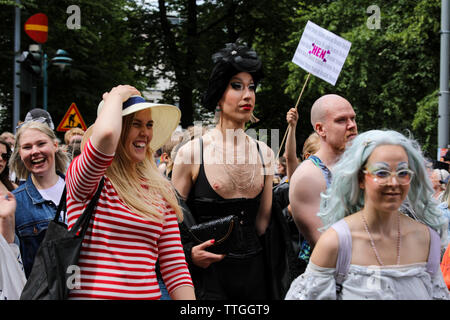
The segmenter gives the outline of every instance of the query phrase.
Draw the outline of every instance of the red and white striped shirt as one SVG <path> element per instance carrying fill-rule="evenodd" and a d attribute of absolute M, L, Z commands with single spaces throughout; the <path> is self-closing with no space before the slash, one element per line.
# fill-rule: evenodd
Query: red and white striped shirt
<path fill-rule="evenodd" d="M 190 274 L 186 263 L 175 212 L 163 198 L 157 205 L 165 218 L 160 222 L 149 221 L 134 213 L 121 201 L 109 179 L 105 176 L 105 182 L 98 203 L 83 241 L 78 265 L 81 271 L 79 288 L 71 289 L 69 299 L 159 299 L 161 295 L 155 271 L 155 263 L 158 258 L 163 279 L 169 292 L 183 285 L 193 286 Z M 114 156 L 103 154 L 96 149 L 89 140 L 80 156 L 74 159 L 68 169 L 66 178 L 67 192 L 67 209 L 69 230 L 73 226 L 94 194 L 101 178 L 112 161 Z"/>

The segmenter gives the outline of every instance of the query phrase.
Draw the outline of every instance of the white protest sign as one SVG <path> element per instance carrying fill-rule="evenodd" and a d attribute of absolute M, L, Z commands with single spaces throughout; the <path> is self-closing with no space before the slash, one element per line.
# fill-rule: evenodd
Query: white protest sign
<path fill-rule="evenodd" d="M 310 73 L 335 86 L 335 84 L 345 61 L 351 46 L 350 42 L 317 25 L 310 21 L 308 21 L 299 43 L 292 61 L 296 64 Z"/>

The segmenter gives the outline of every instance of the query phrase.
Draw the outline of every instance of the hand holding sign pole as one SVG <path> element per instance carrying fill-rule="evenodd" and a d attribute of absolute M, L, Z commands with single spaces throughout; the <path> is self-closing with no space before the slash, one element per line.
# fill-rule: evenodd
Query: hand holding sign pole
<path fill-rule="evenodd" d="M 311 74 L 312 73 L 308 73 L 307 77 L 305 81 L 298 99 L 296 103 L 295 108 L 297 111 L 299 103 L 303 93 L 308 81 Z M 276 159 L 277 161 L 279 158 L 279 154 L 285 141 L 290 128 L 289 125 L 288 128 L 286 130 L 277 154 Z"/>
<path fill-rule="evenodd" d="M 333 85 L 334 86 L 336 82 L 351 46 L 350 42 L 317 25 L 310 21 L 308 21 L 297 48 L 292 61 L 293 62 L 308 72 L 308 74 L 299 97 L 296 104 L 295 109 L 297 109 L 302 95 L 311 74 L 312 74 Z M 289 130 L 289 126 L 286 131 L 282 142 L 278 152 L 277 158 L 285 140 Z"/>

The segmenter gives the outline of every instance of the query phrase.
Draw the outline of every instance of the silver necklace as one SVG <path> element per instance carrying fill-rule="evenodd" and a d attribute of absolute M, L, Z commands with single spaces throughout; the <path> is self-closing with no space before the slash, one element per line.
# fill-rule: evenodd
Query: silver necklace
<path fill-rule="evenodd" d="M 374 241 L 370 232 L 368 228 L 368 225 L 363 212 L 361 212 L 363 223 L 370 240 L 371 246 L 375 254 L 376 258 L 378 262 L 381 266 L 385 266 L 381 259 L 375 245 Z M 400 263 L 400 250 L 401 242 L 400 221 L 400 214 L 399 212 L 397 217 L 398 227 L 397 248 L 397 260 L 396 264 L 399 265 Z"/>
<path fill-rule="evenodd" d="M 222 164 L 225 172 L 230 179 L 234 187 L 241 191 L 245 191 L 249 189 L 254 183 L 256 173 L 256 169 L 257 165 L 256 163 L 251 166 L 251 168 L 244 170 L 238 167 L 237 159 L 234 155 L 233 159 L 233 163 L 231 165 L 227 163 L 227 161 L 223 159 L 226 149 L 221 149 L 217 146 L 215 142 L 212 143 L 214 150 L 215 164 Z M 218 162 L 217 160 L 217 156 L 215 156 L 219 154 L 223 157 Z M 249 144 L 249 150 L 251 148 Z"/>

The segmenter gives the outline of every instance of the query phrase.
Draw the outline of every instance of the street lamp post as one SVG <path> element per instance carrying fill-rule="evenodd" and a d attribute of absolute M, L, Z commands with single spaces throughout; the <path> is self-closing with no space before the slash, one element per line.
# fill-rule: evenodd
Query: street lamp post
<path fill-rule="evenodd" d="M 438 113 L 438 148 L 449 148 L 449 135 L 450 131 L 449 127 L 450 113 L 450 102 L 449 79 L 449 73 L 450 41 L 450 0 L 442 0 L 441 9 L 441 33 L 440 37 L 441 41 L 440 46 L 440 85 Z"/>
<path fill-rule="evenodd" d="M 29 47 L 29 51 L 24 51 L 21 55 L 17 61 L 21 63 L 24 67 L 22 71 L 29 73 L 30 79 L 29 87 L 31 98 L 31 107 L 34 108 L 36 107 L 37 99 L 37 83 L 38 79 L 42 76 L 42 53 L 41 46 L 37 44 L 31 44 Z M 24 83 L 20 83 L 20 88 L 23 89 L 27 85 Z"/>
<path fill-rule="evenodd" d="M 20 25 L 21 21 L 20 16 L 21 13 L 20 8 L 20 0 L 16 0 L 15 14 L 14 49 L 14 70 L 13 89 L 14 95 L 12 125 L 12 129 L 15 134 L 16 130 L 16 126 L 19 120 L 20 114 L 20 62 L 17 60 L 20 56 L 20 41 L 21 43 L 20 30 L 21 32 Z"/>
<path fill-rule="evenodd" d="M 55 57 L 51 59 L 51 64 L 59 67 L 61 71 L 67 66 L 71 65 L 72 60 L 68 55 L 68 54 L 65 50 L 59 49 L 58 49 Z M 47 73 L 48 65 L 48 59 L 47 54 L 44 53 L 43 58 L 43 109 L 47 111 L 48 99 L 48 77 Z"/>
<path fill-rule="evenodd" d="M 47 87 L 48 85 L 47 66 L 47 55 L 48 54 L 44 53 L 43 58 L 43 109 L 46 110 L 47 110 L 48 100 L 48 91 Z"/>

